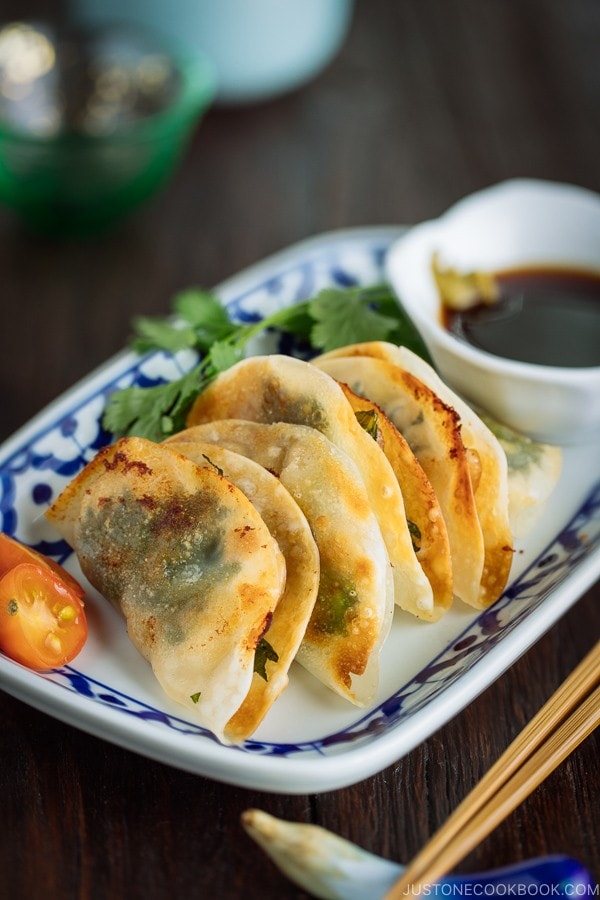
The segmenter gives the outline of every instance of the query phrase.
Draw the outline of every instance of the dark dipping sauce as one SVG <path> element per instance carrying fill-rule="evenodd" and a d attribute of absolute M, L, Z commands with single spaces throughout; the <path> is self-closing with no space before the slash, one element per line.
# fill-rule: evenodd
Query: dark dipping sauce
<path fill-rule="evenodd" d="M 498 356 L 523 362 L 560 367 L 587 367 L 600 366 L 600 273 L 558 268 L 530 268 L 500 272 L 493 276 L 499 291 L 499 299 L 493 302 L 478 302 L 467 310 L 458 311 L 442 305 L 442 321 L 447 330 L 477 348 Z"/>

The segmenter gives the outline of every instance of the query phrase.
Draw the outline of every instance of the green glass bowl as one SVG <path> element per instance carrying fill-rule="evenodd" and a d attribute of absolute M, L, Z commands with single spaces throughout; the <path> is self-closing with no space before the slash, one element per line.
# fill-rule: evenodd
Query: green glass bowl
<path fill-rule="evenodd" d="M 198 54 L 186 55 L 151 33 L 124 26 L 109 26 L 92 33 L 62 36 L 46 25 L 14 22 L 0 31 L 0 57 L 10 61 L 0 69 L 0 202 L 13 209 L 28 226 L 41 233 L 60 235 L 83 235 L 109 228 L 154 194 L 167 182 L 181 159 L 193 131 L 215 95 L 215 81 L 210 63 Z M 10 70 L 11 55 L 1 43 L 8 30 L 13 44 L 14 66 Z"/>

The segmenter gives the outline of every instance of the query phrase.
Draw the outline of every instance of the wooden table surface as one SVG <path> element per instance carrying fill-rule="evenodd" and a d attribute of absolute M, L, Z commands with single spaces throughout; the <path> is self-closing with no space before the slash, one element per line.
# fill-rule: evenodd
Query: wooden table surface
<path fill-rule="evenodd" d="M 6 438 L 46 404 L 125 344 L 132 314 L 165 314 L 174 291 L 193 284 L 209 286 L 295 241 L 328 230 L 359 225 L 413 223 L 437 215 L 463 195 L 511 176 L 529 176 L 571 182 L 600 191 L 600 3 L 586 0 L 359 0 L 348 39 L 334 62 L 308 86 L 277 100 L 243 108 L 213 108 L 198 130 L 186 158 L 166 190 L 117 230 L 84 242 L 59 242 L 27 234 L 7 211 L 0 211 L 0 267 L 2 288 L 0 342 L 1 439 Z M 600 596 L 598 583 L 498 680 L 450 722 L 385 771 L 349 788 L 313 796 L 265 794 L 208 780 L 148 760 L 61 723 L 0 692 L 0 896 L 9 900 L 101 900 L 205 897 L 267 900 L 305 896 L 278 872 L 240 829 L 239 813 L 253 805 L 289 819 L 321 824 L 382 855 L 408 861 L 599 637 Z M 548 853 L 572 854 L 600 876 L 600 745 L 595 734 L 462 864 L 462 870 L 475 870 Z"/>

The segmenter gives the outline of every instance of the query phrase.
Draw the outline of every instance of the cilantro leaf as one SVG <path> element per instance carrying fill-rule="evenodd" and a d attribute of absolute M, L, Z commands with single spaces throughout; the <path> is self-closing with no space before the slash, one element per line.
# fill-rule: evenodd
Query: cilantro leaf
<path fill-rule="evenodd" d="M 139 353 L 144 353 L 152 350 L 159 349 L 171 353 L 175 353 L 180 350 L 193 348 L 196 343 L 196 334 L 192 327 L 178 326 L 173 322 L 142 316 L 134 317 L 133 324 L 136 335 L 132 342 L 133 348 Z"/>
<path fill-rule="evenodd" d="M 180 318 L 190 326 L 195 336 L 195 345 L 201 352 L 209 350 L 212 344 L 216 341 L 222 340 L 235 333 L 238 327 L 231 322 L 227 310 L 216 296 L 210 293 L 199 289 L 194 288 L 180 292 L 175 298 L 173 302 L 174 309 Z"/>
<path fill-rule="evenodd" d="M 396 323 L 394 328 L 390 333 L 387 340 L 398 345 L 406 346 L 433 366 L 433 361 L 419 332 L 405 310 L 400 300 L 388 290 L 386 294 L 381 294 L 377 301 L 377 308 L 381 314 L 388 315 L 395 317 Z"/>
<path fill-rule="evenodd" d="M 347 290 L 324 289 L 309 303 L 309 310 L 315 321 L 311 334 L 311 341 L 314 346 L 327 351 L 365 340 L 367 334 L 369 340 L 386 340 L 397 325 L 397 319 L 388 315 L 383 315 L 365 300 L 364 292 L 359 288 Z"/>
<path fill-rule="evenodd" d="M 309 342 L 314 322 L 313 316 L 309 312 L 310 301 L 302 301 L 289 307 L 284 308 L 272 314 L 261 322 L 262 329 L 267 328 L 275 328 L 280 331 L 295 335 L 299 338 Z"/>
<path fill-rule="evenodd" d="M 417 524 L 412 521 L 407 519 L 408 530 L 410 535 L 413 548 L 416 554 L 419 552 L 422 539 L 422 535 L 420 530 Z"/>
<path fill-rule="evenodd" d="M 254 671 L 267 682 L 268 680 L 266 665 L 267 661 L 277 662 L 279 659 L 279 655 L 265 638 L 261 638 L 256 647 L 254 663 Z"/>
<path fill-rule="evenodd" d="M 201 364 L 176 381 L 143 388 L 138 386 L 129 387 L 114 393 L 110 396 L 103 417 L 103 424 L 106 429 L 116 434 L 134 434 L 157 442 L 162 440 L 168 435 L 182 429 L 185 425 L 185 417 L 190 406 L 197 394 L 207 384 L 203 364 Z"/>
<path fill-rule="evenodd" d="M 355 417 L 365 432 L 377 442 L 379 439 L 379 420 L 377 412 L 374 410 L 366 410 L 362 411 L 355 411 Z"/>
<path fill-rule="evenodd" d="M 230 341 L 223 340 L 214 342 L 206 358 L 210 366 L 211 372 L 214 375 L 226 370 L 242 359 L 243 355 L 243 347 Z"/>
<path fill-rule="evenodd" d="M 309 310 L 315 321 L 311 336 L 311 342 L 314 348 L 327 352 L 354 343 L 381 340 L 408 347 L 432 365 L 432 360 L 419 333 L 399 301 L 386 284 L 346 289 L 324 289 L 309 304 Z"/>
<path fill-rule="evenodd" d="M 136 316 L 132 322 L 135 335 L 132 342 L 133 348 L 140 353 L 158 349 L 173 353 L 186 349 L 194 348 L 201 352 L 207 352 L 215 341 L 222 340 L 237 332 L 239 326 L 232 323 L 225 308 L 217 297 L 205 291 L 193 288 L 181 292 L 174 298 L 173 307 L 177 317 L 168 319 L 143 316 Z"/>
<path fill-rule="evenodd" d="M 156 349 L 174 353 L 183 349 L 196 349 L 203 357 L 198 366 L 176 381 L 148 388 L 132 387 L 115 393 L 109 400 L 103 419 L 104 428 L 116 435 L 134 434 L 158 441 L 184 427 L 187 414 L 195 398 L 216 376 L 243 358 L 244 350 L 250 339 L 268 329 L 289 333 L 306 342 L 317 352 L 332 350 L 353 343 L 382 340 L 405 345 L 431 363 L 426 348 L 416 329 L 386 284 L 368 287 L 325 288 L 315 296 L 279 310 L 257 322 L 238 324 L 231 321 L 227 310 L 216 296 L 195 287 L 181 292 L 172 301 L 177 318 L 157 319 L 140 316 L 133 321 L 137 335 L 132 346 L 141 353 Z"/>

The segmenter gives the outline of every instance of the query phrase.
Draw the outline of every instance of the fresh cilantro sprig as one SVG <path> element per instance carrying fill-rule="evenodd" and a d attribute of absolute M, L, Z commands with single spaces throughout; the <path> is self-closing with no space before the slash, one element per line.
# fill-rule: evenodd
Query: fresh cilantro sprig
<path fill-rule="evenodd" d="M 140 315 L 133 320 L 135 335 L 131 342 L 134 349 L 140 353 L 160 349 L 173 353 L 186 349 L 195 349 L 202 353 L 208 352 L 214 343 L 229 338 L 238 327 L 233 324 L 225 307 L 212 293 L 193 288 L 181 292 L 174 297 L 173 304 L 174 318 L 153 318 Z"/>
<path fill-rule="evenodd" d="M 136 435 L 158 441 L 184 428 L 187 414 L 196 396 L 219 374 L 243 358 L 246 346 L 251 339 L 270 328 L 291 334 L 318 353 L 363 341 L 384 340 L 407 346 L 427 359 L 427 352 L 419 334 L 387 286 L 326 288 L 310 299 L 279 310 L 255 323 L 234 323 L 217 296 L 198 289 L 189 289 L 177 295 L 173 302 L 174 318 L 137 317 L 133 322 L 135 334 L 131 343 L 139 354 L 157 350 L 175 353 L 181 350 L 196 350 L 202 358 L 196 367 L 175 381 L 150 387 L 133 386 L 116 392 L 110 397 L 103 418 L 103 426 L 115 435 Z"/>

